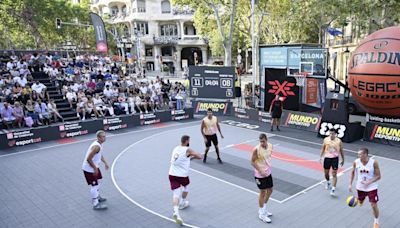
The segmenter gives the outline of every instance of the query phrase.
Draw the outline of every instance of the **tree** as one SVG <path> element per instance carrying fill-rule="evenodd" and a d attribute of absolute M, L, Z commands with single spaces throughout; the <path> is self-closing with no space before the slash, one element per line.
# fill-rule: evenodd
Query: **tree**
<path fill-rule="evenodd" d="M 5 22 L 0 25 L 0 37 L 5 39 L 0 40 L 0 45 L 4 47 L 14 48 L 33 48 L 37 49 L 41 48 L 48 49 L 53 47 L 68 39 L 74 41 L 78 44 L 84 45 L 94 41 L 94 35 L 93 31 L 83 29 L 83 28 L 62 26 L 58 31 L 55 26 L 55 18 L 61 18 L 61 20 L 71 22 L 77 20 L 81 22 L 89 22 L 89 0 L 83 0 L 81 4 L 73 5 L 69 1 L 57 0 L 2 0 L 0 4 L 0 21 Z"/>

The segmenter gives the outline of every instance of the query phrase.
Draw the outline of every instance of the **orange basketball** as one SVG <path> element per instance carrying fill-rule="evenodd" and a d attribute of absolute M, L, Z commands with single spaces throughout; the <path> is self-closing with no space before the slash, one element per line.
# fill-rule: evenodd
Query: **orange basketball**
<path fill-rule="evenodd" d="M 400 26 L 386 28 L 375 32 L 365 38 L 352 54 L 348 67 L 348 84 L 354 98 L 369 113 L 383 116 L 400 117 Z"/>

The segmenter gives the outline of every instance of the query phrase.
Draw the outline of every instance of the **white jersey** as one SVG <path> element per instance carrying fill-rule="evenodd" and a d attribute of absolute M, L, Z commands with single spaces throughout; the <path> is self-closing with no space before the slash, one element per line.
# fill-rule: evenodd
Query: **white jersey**
<path fill-rule="evenodd" d="M 171 163 L 169 171 L 169 175 L 180 177 L 187 177 L 189 172 L 190 166 L 190 155 L 188 158 L 187 153 L 188 147 L 182 146 L 179 146 L 175 147 L 172 153 L 171 159 Z"/>
<path fill-rule="evenodd" d="M 378 188 L 378 183 L 376 182 L 369 184 L 371 185 L 366 186 L 361 182 L 366 181 L 368 181 L 374 178 L 375 172 L 374 167 L 374 163 L 375 159 L 369 158 L 368 163 L 364 166 L 360 159 L 356 159 L 355 161 L 356 165 L 356 170 L 357 176 L 356 189 L 362 191 L 368 192 L 374 190 Z"/>
<path fill-rule="evenodd" d="M 93 156 L 92 160 L 96 167 L 99 167 L 101 161 L 102 153 L 102 146 L 98 141 L 94 141 L 89 147 L 86 153 L 85 158 L 82 165 L 82 169 L 87 172 L 94 173 L 94 169 L 92 168 L 87 160 L 88 157 L 90 153 L 93 146 L 99 146 L 100 148 L 99 152 Z"/>

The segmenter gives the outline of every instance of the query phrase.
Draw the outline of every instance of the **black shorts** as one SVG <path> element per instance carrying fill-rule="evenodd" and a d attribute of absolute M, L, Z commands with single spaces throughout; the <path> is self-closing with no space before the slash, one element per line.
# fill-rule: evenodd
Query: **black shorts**
<path fill-rule="evenodd" d="M 263 190 L 268 188 L 272 188 L 273 186 L 273 182 L 272 175 L 269 175 L 269 176 L 262 178 L 255 177 L 255 180 L 257 185 L 259 189 Z"/>
<path fill-rule="evenodd" d="M 330 169 L 332 167 L 333 170 L 337 170 L 338 168 L 339 161 L 339 157 L 334 157 L 336 158 L 324 158 L 324 169 Z"/>
<path fill-rule="evenodd" d="M 216 134 L 212 134 L 214 135 L 205 135 L 206 139 L 207 139 L 206 146 L 207 147 L 211 147 L 211 141 L 215 147 L 216 146 L 218 145 L 218 138 Z"/>
<path fill-rule="evenodd" d="M 275 118 L 280 119 L 282 114 L 282 111 L 272 111 L 271 116 L 273 118 Z"/>

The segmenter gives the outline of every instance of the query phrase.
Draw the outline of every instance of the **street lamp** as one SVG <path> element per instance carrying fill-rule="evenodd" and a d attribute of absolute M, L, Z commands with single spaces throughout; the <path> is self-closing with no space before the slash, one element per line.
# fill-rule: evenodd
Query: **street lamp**
<path fill-rule="evenodd" d="M 256 107 L 255 100 L 256 102 L 255 95 L 255 85 L 258 68 L 257 67 L 257 53 L 256 40 L 258 37 L 258 33 L 256 33 L 255 24 L 255 8 L 256 0 L 251 0 L 251 34 L 252 62 L 252 98 L 254 107 Z M 267 12 L 262 12 L 261 11 L 260 16 L 265 16 L 270 14 Z"/>
<path fill-rule="evenodd" d="M 350 54 L 350 52 L 347 46 L 345 52 L 344 50 L 345 60 L 345 81 L 347 86 L 347 82 L 348 66 L 348 61 Z"/>

